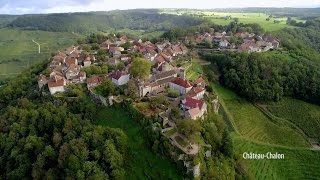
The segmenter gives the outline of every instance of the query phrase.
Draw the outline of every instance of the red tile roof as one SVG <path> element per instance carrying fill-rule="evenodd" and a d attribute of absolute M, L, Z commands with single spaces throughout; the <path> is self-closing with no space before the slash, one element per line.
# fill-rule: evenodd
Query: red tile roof
<path fill-rule="evenodd" d="M 76 65 L 76 59 L 71 57 L 72 58 L 67 58 L 65 61 L 65 62 L 69 67 L 71 64 Z"/>
<path fill-rule="evenodd" d="M 176 84 L 182 87 L 187 88 L 192 87 L 192 86 L 188 80 L 184 80 L 184 79 L 178 77 L 178 78 L 175 79 L 172 83 Z"/>
<path fill-rule="evenodd" d="M 205 81 L 201 75 L 195 82 L 195 84 L 198 84 L 196 85 L 200 84 L 205 83 Z"/>
<path fill-rule="evenodd" d="M 87 79 L 87 84 L 97 84 L 101 83 L 104 79 L 104 77 L 99 76 L 95 76 Z"/>
<path fill-rule="evenodd" d="M 63 80 L 65 79 L 59 79 L 61 80 L 56 79 L 58 80 L 52 80 L 48 82 L 48 87 L 59 87 L 64 86 L 65 81 Z"/>
<path fill-rule="evenodd" d="M 204 101 L 195 99 L 188 97 L 186 97 L 183 101 L 182 99 L 182 103 L 183 105 L 188 107 L 192 109 L 193 108 L 199 107 L 201 110 L 204 104 Z"/>
<path fill-rule="evenodd" d="M 197 96 L 198 94 L 204 91 L 205 91 L 205 89 L 200 87 L 193 87 L 187 94 L 187 96 L 192 98 Z"/>

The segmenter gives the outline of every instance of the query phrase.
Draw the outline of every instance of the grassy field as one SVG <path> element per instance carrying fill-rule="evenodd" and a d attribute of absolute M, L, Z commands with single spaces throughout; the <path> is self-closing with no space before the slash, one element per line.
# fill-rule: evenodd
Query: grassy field
<path fill-rule="evenodd" d="M 299 100 L 288 98 L 286 98 L 280 102 L 272 102 L 265 105 L 266 109 L 272 113 L 274 115 L 278 117 L 283 118 L 288 120 L 299 127 L 308 137 L 320 139 L 320 106 L 315 105 Z"/>
<path fill-rule="evenodd" d="M 103 126 L 107 126 L 113 128 L 119 128 L 123 130 L 127 135 L 129 139 L 129 143 L 130 159 L 127 163 L 128 163 L 127 169 L 126 171 L 128 179 L 167 179 L 182 179 L 182 175 L 178 172 L 175 166 L 171 163 L 169 159 L 163 158 L 154 154 L 147 145 L 141 131 L 142 131 L 142 128 L 128 116 L 121 109 L 111 108 L 101 108 L 97 114 L 98 118 L 98 124 Z"/>
<path fill-rule="evenodd" d="M 245 152 L 264 153 L 271 152 L 284 154 L 285 158 L 280 160 L 244 160 L 249 172 L 254 179 L 320 179 L 320 151 L 312 150 L 305 136 L 291 125 L 294 124 L 310 134 L 317 135 L 319 128 L 320 107 L 298 100 L 286 98 L 282 101 L 277 103 L 273 102 L 263 104 L 263 107 L 275 116 L 280 117 L 279 119 L 270 119 L 253 104 L 241 98 L 237 94 L 215 82 L 216 83 L 212 83 L 214 90 L 217 94 L 224 110 L 222 111 L 228 125 L 234 127 L 229 129 L 231 129 L 234 145 L 235 153 L 241 156 Z"/>
<path fill-rule="evenodd" d="M 245 152 L 264 153 L 270 152 L 274 153 L 278 152 L 279 153 L 284 154 L 284 159 L 278 160 L 270 160 L 266 159 L 262 160 L 244 160 L 248 167 L 249 172 L 253 175 L 254 179 L 320 179 L 320 160 L 320 151 L 315 151 L 307 149 L 293 149 L 282 147 L 259 144 L 254 142 L 249 141 L 238 136 L 237 136 L 232 139 L 234 139 L 235 149 L 236 153 L 241 155 Z"/>
<path fill-rule="evenodd" d="M 227 25 L 234 20 L 232 19 L 234 18 L 238 18 L 240 23 L 249 24 L 253 23 L 257 23 L 261 25 L 265 30 L 270 31 L 276 31 L 286 27 L 290 27 L 286 24 L 287 17 L 277 18 L 272 18 L 271 17 L 269 21 L 265 20 L 269 17 L 269 15 L 261 13 L 232 13 L 224 12 L 202 11 L 194 11 L 190 10 L 186 11 L 181 10 L 177 11 L 166 10 L 161 13 L 180 15 L 186 14 L 194 16 L 207 18 L 213 22 L 219 25 Z M 300 22 L 304 22 L 304 20 L 296 19 L 298 18 L 292 18 Z M 274 20 L 281 21 L 277 24 L 274 23 Z M 227 19 L 224 17 L 229 17 L 227 16 L 231 16 L 231 19 Z"/>
<path fill-rule="evenodd" d="M 29 66 L 33 64 L 44 60 L 45 59 L 50 57 L 51 53 L 64 48 L 75 43 L 78 36 L 74 34 L 70 33 L 51 32 L 37 31 L 31 31 L 12 29 L 0 29 L 0 79 L 9 76 L 19 73 L 24 69 Z M 41 49 L 41 54 L 38 53 L 38 46 L 32 42 L 32 39 L 42 44 Z"/>
<path fill-rule="evenodd" d="M 200 65 L 198 60 L 197 59 L 193 59 L 195 60 L 192 60 L 191 65 L 187 70 L 186 75 L 187 79 L 193 81 L 197 79 L 202 73 L 203 75 L 203 71 L 201 65 Z M 186 64 L 186 66 L 188 66 L 191 64 Z"/>
<path fill-rule="evenodd" d="M 286 146 L 295 147 L 310 147 L 307 141 L 300 133 L 285 125 L 272 121 L 251 103 L 239 97 L 234 93 L 218 85 L 215 85 L 215 90 L 218 94 L 223 100 L 229 111 L 232 117 L 237 130 L 243 138 L 254 141 L 270 144 Z"/>

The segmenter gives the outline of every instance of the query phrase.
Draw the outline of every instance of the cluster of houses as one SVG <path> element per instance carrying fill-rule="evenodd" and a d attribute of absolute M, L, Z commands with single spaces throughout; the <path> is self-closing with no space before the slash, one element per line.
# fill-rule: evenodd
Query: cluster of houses
<path fill-rule="evenodd" d="M 152 43 L 150 41 L 132 40 L 124 36 L 119 38 L 109 39 L 100 44 L 100 49 L 104 50 L 108 52 L 106 58 L 103 62 L 98 62 L 95 56 L 97 52 L 90 53 L 83 51 L 81 47 L 72 46 L 63 50 L 58 52 L 52 59 L 48 66 L 49 73 L 39 75 L 38 80 L 38 84 L 40 89 L 47 85 L 51 94 L 55 94 L 61 92 L 66 92 L 68 84 L 72 84 L 81 83 L 85 84 L 90 92 L 95 88 L 103 83 L 105 79 L 110 79 L 114 85 L 119 86 L 125 85 L 131 80 L 136 83 L 137 94 L 140 98 L 147 96 L 158 96 L 161 94 L 169 94 L 169 91 L 174 92 L 179 97 L 170 97 L 174 104 L 179 107 L 180 115 L 187 119 L 196 120 L 203 119 L 207 111 L 207 105 L 204 99 L 206 91 L 206 80 L 201 76 L 196 80 L 192 82 L 186 79 L 186 69 L 184 68 L 175 66 L 173 62 L 177 58 L 186 55 L 188 51 L 187 47 L 181 43 L 171 43 L 167 41 Z M 149 77 L 143 80 L 135 78 L 129 74 L 129 70 L 136 52 L 152 63 Z M 117 66 L 120 62 L 125 66 L 118 70 L 114 70 L 110 72 L 101 72 L 105 74 L 97 74 L 87 78 L 83 68 L 98 65 L 99 63 L 113 66 Z M 189 145 L 186 151 L 187 154 L 194 154 L 198 153 L 198 146 L 194 145 Z M 167 128 L 175 128 L 174 118 L 170 118 L 162 125 Z M 170 108 L 163 112 L 170 116 Z M 175 146 L 185 149 L 186 148 L 179 145 Z M 127 43 L 126 48 L 123 45 Z"/>
<path fill-rule="evenodd" d="M 219 50 L 230 50 L 242 52 L 249 52 L 247 53 L 256 52 L 263 52 L 278 48 L 280 44 L 280 41 L 276 38 L 269 34 L 268 35 L 266 34 L 262 36 L 257 35 L 253 33 L 245 32 L 239 32 L 235 34 L 223 32 L 215 32 L 212 28 L 212 33 L 206 32 L 199 34 L 201 33 L 197 33 L 194 35 L 190 36 L 186 36 L 184 40 L 186 44 L 187 43 L 193 42 L 194 43 L 199 44 L 207 42 L 216 44 L 218 46 Z M 231 42 L 231 38 L 237 38 L 242 40 L 242 44 L 238 45 L 235 45 L 237 44 Z"/>
<path fill-rule="evenodd" d="M 70 46 L 72 47 L 67 48 L 63 51 L 58 52 L 52 59 L 50 63 L 48 68 L 50 72 L 49 77 L 41 74 L 38 79 L 38 83 L 39 89 L 46 85 L 48 85 L 49 90 L 51 94 L 53 94 L 66 91 L 65 86 L 71 83 L 85 83 L 86 77 L 86 73 L 80 69 L 89 66 L 96 60 L 94 54 L 88 54 L 82 53 L 81 47 Z"/>
<path fill-rule="evenodd" d="M 205 93 L 205 80 L 201 77 L 196 81 L 192 83 L 185 78 L 186 70 L 180 67 L 175 67 L 171 62 L 177 57 L 188 53 L 186 46 L 181 43 L 177 43 L 173 44 L 168 41 L 158 42 L 154 44 L 149 41 L 135 40 L 131 40 L 125 36 L 119 38 L 109 39 L 100 44 L 100 48 L 109 52 L 108 62 L 103 62 L 112 65 L 116 65 L 122 61 L 125 66 L 122 70 L 118 70 L 108 73 L 97 75 L 87 78 L 85 73 L 82 68 L 91 66 L 96 60 L 94 52 L 90 54 L 86 53 L 79 47 L 72 46 L 64 50 L 57 53 L 52 59 L 48 67 L 50 72 L 49 76 L 39 75 L 38 81 L 39 89 L 47 85 L 51 94 L 66 91 L 66 85 L 74 83 L 86 83 L 89 90 L 101 85 L 104 80 L 108 78 L 117 86 L 121 86 L 127 84 L 131 78 L 136 82 L 138 91 L 137 94 L 141 97 L 150 95 L 155 96 L 161 93 L 165 93 L 169 89 L 180 94 L 181 101 L 180 106 L 185 118 L 196 119 L 202 118 L 207 111 L 206 103 L 202 100 Z M 132 77 L 129 73 L 129 69 L 131 64 L 132 59 L 131 54 L 134 52 L 140 53 L 153 64 L 150 70 L 150 77 L 143 81 Z M 130 48 L 125 49 L 121 46 L 127 42 Z"/>

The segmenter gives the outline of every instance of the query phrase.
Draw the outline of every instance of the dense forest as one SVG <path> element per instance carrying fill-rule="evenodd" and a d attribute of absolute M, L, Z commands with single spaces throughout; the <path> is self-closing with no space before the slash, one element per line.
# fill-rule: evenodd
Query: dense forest
<path fill-rule="evenodd" d="M 165 14 L 159 14 L 159 10 L 127 10 L 125 11 L 94 12 L 84 13 L 56 14 L 40 15 L 28 15 L 20 16 L 7 25 L 10 27 L 16 27 L 33 30 L 58 31 L 83 33 L 98 32 L 115 31 L 120 29 L 143 30 L 147 32 L 161 31 L 165 31 L 175 27 L 187 27 L 201 24 L 204 20 L 186 16 L 177 16 Z"/>
<path fill-rule="evenodd" d="M 300 53 L 311 50 L 308 50 L 310 46 L 312 47 L 319 52 L 320 52 L 320 21 L 319 19 L 311 20 L 306 21 L 306 23 L 296 23 L 296 21 L 289 18 L 288 17 L 287 23 L 294 26 L 302 27 L 303 28 L 298 28 L 290 29 L 288 28 L 283 30 L 276 33 L 281 40 L 282 41 L 282 45 L 290 49 L 297 50 L 299 48 L 304 50 Z"/>
<path fill-rule="evenodd" d="M 24 72 L 19 76 L 11 81 L 0 90 L 1 115 L 0 116 L 0 176 L 6 179 L 58 179 L 62 178 L 69 179 L 124 179 L 125 175 L 124 166 L 124 162 L 127 157 L 127 137 L 121 130 L 101 127 L 94 125 L 92 117 L 95 113 L 95 108 L 91 103 L 87 103 L 84 97 L 73 98 L 69 99 L 54 99 L 53 97 L 43 96 L 37 89 L 36 81 L 35 75 L 42 71 L 45 64 L 34 67 Z"/>
<path fill-rule="evenodd" d="M 231 88 L 241 95 L 251 100 L 256 101 L 280 100 L 284 96 L 289 96 L 320 104 L 320 75 L 319 66 L 309 62 L 308 60 L 298 59 L 290 57 L 290 61 L 288 61 L 287 57 L 279 54 L 256 53 L 258 54 L 237 54 L 207 55 L 206 59 L 216 63 L 221 71 L 220 82 L 227 87 Z"/>

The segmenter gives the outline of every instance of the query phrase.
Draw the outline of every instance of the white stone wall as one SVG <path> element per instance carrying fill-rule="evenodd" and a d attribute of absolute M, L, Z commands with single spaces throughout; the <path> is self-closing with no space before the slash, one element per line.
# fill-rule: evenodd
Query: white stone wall
<path fill-rule="evenodd" d="M 170 87 L 170 89 L 176 90 L 180 92 L 180 94 L 184 95 L 185 94 L 189 92 L 192 88 L 193 87 L 185 88 L 179 85 L 172 83 L 171 81 L 169 85 Z"/>
<path fill-rule="evenodd" d="M 124 75 L 126 76 L 122 76 L 118 79 L 120 80 L 117 80 L 113 78 L 112 77 L 112 82 L 118 86 L 120 86 L 128 83 L 129 79 L 130 79 L 130 75 Z"/>
<path fill-rule="evenodd" d="M 49 87 L 49 90 L 51 94 L 54 94 L 58 92 L 64 92 L 65 90 L 64 86 L 60 86 L 58 87 Z"/>

